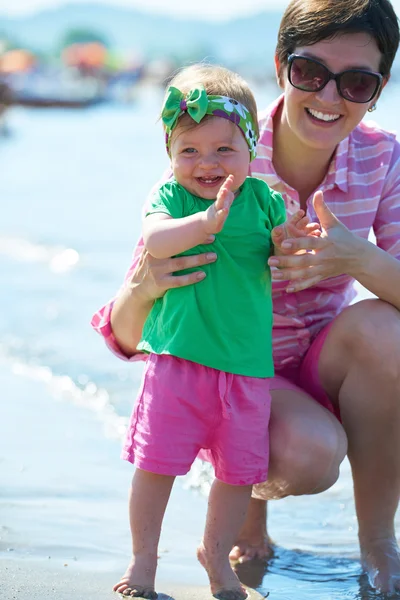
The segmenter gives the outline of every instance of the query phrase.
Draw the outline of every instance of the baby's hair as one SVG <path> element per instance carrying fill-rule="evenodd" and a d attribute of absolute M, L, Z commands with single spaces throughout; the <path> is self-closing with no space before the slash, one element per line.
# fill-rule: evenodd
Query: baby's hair
<path fill-rule="evenodd" d="M 179 89 L 182 93 L 186 94 L 195 87 L 199 85 L 203 85 L 206 91 L 207 95 L 216 95 L 225 96 L 233 99 L 246 107 L 250 112 L 254 125 L 257 138 L 259 134 L 256 102 L 254 96 L 247 83 L 240 75 L 221 66 L 201 62 L 181 69 L 169 82 L 168 87 L 173 86 Z M 211 115 L 206 115 L 203 120 L 209 119 Z"/>

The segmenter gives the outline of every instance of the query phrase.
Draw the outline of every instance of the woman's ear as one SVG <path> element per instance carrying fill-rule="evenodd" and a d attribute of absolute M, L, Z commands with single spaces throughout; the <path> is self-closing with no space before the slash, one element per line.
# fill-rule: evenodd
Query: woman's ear
<path fill-rule="evenodd" d="M 277 83 L 280 88 L 283 88 L 282 71 L 282 66 L 280 62 L 279 58 L 277 54 L 275 54 L 274 58 Z"/>
<path fill-rule="evenodd" d="M 389 81 L 390 77 L 390 73 L 389 75 L 385 76 L 383 80 L 382 85 L 379 92 L 375 98 L 371 101 L 369 105 L 368 112 L 372 112 L 376 109 L 376 105 L 381 95 L 383 90 Z"/>

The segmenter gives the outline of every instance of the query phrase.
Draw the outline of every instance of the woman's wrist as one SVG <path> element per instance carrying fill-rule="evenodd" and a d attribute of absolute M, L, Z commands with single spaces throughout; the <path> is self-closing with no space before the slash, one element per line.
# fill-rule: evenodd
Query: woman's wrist
<path fill-rule="evenodd" d="M 351 244 L 347 253 L 346 259 L 347 265 L 343 272 L 357 280 L 364 275 L 368 264 L 369 250 L 370 243 L 366 240 L 357 236 L 352 233 L 352 238 Z"/>
<path fill-rule="evenodd" d="M 371 261 L 373 261 L 375 253 L 377 249 L 375 245 L 368 241 L 353 234 L 354 239 L 351 252 L 349 254 L 349 268 L 345 270 L 348 275 L 359 281 L 364 279 L 371 269 Z"/>

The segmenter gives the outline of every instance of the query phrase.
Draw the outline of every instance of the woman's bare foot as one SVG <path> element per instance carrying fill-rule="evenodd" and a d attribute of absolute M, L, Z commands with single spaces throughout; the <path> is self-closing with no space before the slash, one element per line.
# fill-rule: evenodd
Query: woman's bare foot
<path fill-rule="evenodd" d="M 229 558 L 232 562 L 238 562 L 242 563 L 255 558 L 265 559 L 271 557 L 273 553 L 272 543 L 267 532 L 266 519 L 267 515 L 266 502 L 252 498 L 250 501 L 245 521 L 239 533 L 237 541 L 230 553 Z"/>
<path fill-rule="evenodd" d="M 206 549 L 202 543 L 197 550 L 197 558 L 207 572 L 209 578 L 212 595 L 219 600 L 245 600 L 248 598 L 248 594 L 241 584 L 237 576 L 232 569 L 227 559 L 225 564 L 212 565 L 210 560 L 207 559 Z"/>
<path fill-rule="evenodd" d="M 400 591 L 400 551 L 395 537 L 363 542 L 360 541 L 361 551 L 361 564 L 368 577 L 370 585 L 378 591 L 388 594 L 394 594 Z"/>
<path fill-rule="evenodd" d="M 157 559 L 145 558 L 135 556 L 131 561 L 125 573 L 121 579 L 113 588 L 114 591 L 125 596 L 149 599 L 152 600 L 157 598 L 158 596 L 154 589 L 155 576 L 157 564 Z"/>

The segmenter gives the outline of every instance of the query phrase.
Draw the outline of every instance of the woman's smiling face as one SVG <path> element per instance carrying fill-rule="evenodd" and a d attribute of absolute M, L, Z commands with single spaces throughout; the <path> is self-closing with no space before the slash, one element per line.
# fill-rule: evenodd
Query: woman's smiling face
<path fill-rule="evenodd" d="M 377 100 L 376 96 L 370 102 L 359 104 L 344 99 L 339 95 L 335 80 L 330 80 L 320 92 L 306 92 L 293 87 L 288 80 L 287 67 L 282 65 L 276 60 L 277 72 L 281 86 L 284 90 L 285 98 L 282 116 L 282 121 L 298 139 L 302 144 L 314 149 L 327 150 L 334 149 L 359 123 L 365 115 L 367 111 Z M 336 74 L 346 70 L 356 68 L 379 73 L 381 54 L 374 39 L 367 33 L 344 33 L 330 39 L 324 40 L 309 46 L 296 47 L 294 54 L 315 59 L 324 64 L 332 73 Z"/>

